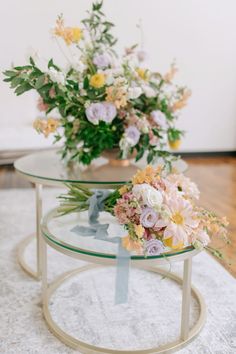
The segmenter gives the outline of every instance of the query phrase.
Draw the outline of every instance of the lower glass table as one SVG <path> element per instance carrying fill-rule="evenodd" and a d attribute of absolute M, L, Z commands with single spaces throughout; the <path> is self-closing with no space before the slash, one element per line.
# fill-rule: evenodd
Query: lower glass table
<path fill-rule="evenodd" d="M 143 169 L 146 165 L 146 160 L 141 160 L 136 163 L 134 160 L 118 160 L 101 157 L 93 161 L 91 165 L 86 166 L 76 163 L 67 163 L 61 159 L 58 149 L 29 154 L 15 161 L 14 166 L 17 172 L 27 180 L 35 184 L 36 206 L 36 233 L 29 236 L 20 243 L 18 251 L 19 262 L 22 268 L 30 275 L 36 279 L 39 279 L 41 274 L 40 241 L 39 235 L 40 231 L 40 224 L 42 216 L 42 192 L 43 186 L 61 186 L 66 183 L 79 183 L 87 187 L 91 188 L 114 189 L 129 181 L 132 176 L 136 173 L 137 169 Z M 24 255 L 26 248 L 36 235 L 37 243 L 37 266 L 35 271 L 26 263 Z M 186 169 L 186 163 L 181 160 L 178 164 L 178 168 L 182 170 Z"/>
<path fill-rule="evenodd" d="M 191 285 L 192 262 L 192 258 L 200 252 L 192 247 L 186 248 L 176 251 L 171 251 L 167 248 L 165 254 L 153 256 L 138 255 L 133 252 L 130 256 L 130 265 L 146 271 L 159 274 L 176 282 L 182 285 L 182 302 L 180 336 L 173 341 L 164 345 L 140 350 L 119 350 L 100 347 L 81 340 L 72 335 L 59 326 L 50 311 L 50 304 L 53 296 L 55 298 L 58 289 L 70 278 L 87 271 L 89 273 L 92 269 L 103 266 L 113 266 L 117 264 L 118 254 L 118 245 L 109 241 L 109 237 L 123 237 L 126 233 L 122 226 L 117 224 L 116 219 L 109 214 L 105 212 L 100 213 L 99 220 L 100 224 L 109 223 L 107 239 L 97 239 L 92 236 L 84 236 L 74 230 L 77 225 L 84 226 L 88 226 L 88 217 L 87 212 L 78 213 L 62 216 L 58 216 L 56 208 L 45 216 L 42 223 L 40 236 L 41 240 L 42 268 L 42 291 L 43 311 L 46 322 L 53 333 L 63 342 L 69 346 L 83 353 L 107 353 L 120 354 L 130 353 L 134 354 L 163 353 L 171 353 L 183 347 L 196 337 L 204 325 L 206 317 L 206 309 L 204 299 L 196 288 Z M 60 253 L 74 258 L 89 262 L 86 266 L 68 272 L 62 275 L 53 282 L 49 284 L 47 278 L 47 246 L 51 247 Z M 173 262 L 184 262 L 183 279 L 172 272 L 163 270 L 160 266 Z M 191 293 L 197 300 L 199 304 L 199 316 L 193 327 L 190 330 L 190 315 Z M 67 297 L 63 297 L 64 301 L 67 301 Z M 162 298 L 165 299 L 165 293 Z M 84 311 L 86 314 L 86 307 Z"/>

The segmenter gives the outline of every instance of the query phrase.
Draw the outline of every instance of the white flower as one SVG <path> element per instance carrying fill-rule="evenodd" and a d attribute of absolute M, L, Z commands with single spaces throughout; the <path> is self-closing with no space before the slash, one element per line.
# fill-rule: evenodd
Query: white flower
<path fill-rule="evenodd" d="M 199 199 L 200 192 L 196 184 L 190 180 L 191 179 L 187 177 L 180 173 L 179 174 L 175 174 L 171 173 L 173 174 L 168 175 L 166 179 L 166 185 L 167 189 L 168 189 L 172 188 L 177 190 L 178 192 L 179 193 L 191 199 Z"/>
<path fill-rule="evenodd" d="M 75 118 L 74 116 L 70 115 L 67 116 L 67 121 L 69 122 L 73 122 Z"/>
<path fill-rule="evenodd" d="M 191 242 L 196 249 L 203 250 L 208 244 L 211 241 L 209 236 L 205 230 L 200 229 L 198 232 L 198 230 L 192 234 L 191 241 Z"/>
<path fill-rule="evenodd" d="M 126 137 L 122 137 L 119 143 L 119 146 L 122 152 L 122 158 L 127 158 L 130 146 L 129 144 L 125 138 Z"/>
<path fill-rule="evenodd" d="M 135 99 L 139 97 L 142 93 L 142 89 L 141 88 L 137 86 L 138 87 L 130 87 L 128 90 L 128 99 Z"/>
<path fill-rule="evenodd" d="M 154 97 L 156 96 L 156 92 L 153 88 L 148 85 L 142 85 L 142 88 L 143 92 L 146 96 L 147 97 L 149 98 Z"/>
<path fill-rule="evenodd" d="M 142 199 L 145 205 L 146 204 L 148 207 L 153 208 L 159 208 L 162 204 L 163 200 L 162 193 L 153 187 L 148 184 L 144 183 L 145 184 L 138 184 L 133 187 L 132 191 L 134 195 L 135 195 L 137 199 Z"/>
<path fill-rule="evenodd" d="M 110 74 L 111 75 L 107 75 L 105 79 L 107 85 L 109 85 L 109 86 L 113 84 L 114 82 L 114 77 Z"/>
<path fill-rule="evenodd" d="M 147 134 L 148 133 L 150 128 L 149 123 L 146 118 L 145 116 L 141 117 L 137 122 L 137 126 L 140 131 L 145 134 Z"/>
<path fill-rule="evenodd" d="M 62 85 L 66 84 L 65 83 L 65 76 L 62 72 L 55 69 L 56 68 L 51 67 L 48 71 L 49 76 L 52 81 Z"/>

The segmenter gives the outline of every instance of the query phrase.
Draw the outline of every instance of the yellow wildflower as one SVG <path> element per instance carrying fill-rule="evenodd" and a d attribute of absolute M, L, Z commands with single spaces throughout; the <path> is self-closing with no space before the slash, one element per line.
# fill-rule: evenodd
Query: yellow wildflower
<path fill-rule="evenodd" d="M 143 170 L 139 170 L 135 175 L 132 180 L 133 185 L 138 184 L 147 183 L 149 184 L 154 180 L 159 178 L 158 173 L 159 175 L 160 171 L 159 169 L 155 169 L 151 166 L 149 165 Z"/>
<path fill-rule="evenodd" d="M 73 43 L 77 43 L 81 40 L 82 36 L 82 30 L 78 27 L 73 27 L 71 28 L 72 34 L 72 41 Z"/>
<path fill-rule="evenodd" d="M 59 121 L 56 119 L 52 118 L 48 118 L 47 122 L 47 126 L 50 133 L 51 133 L 55 132 L 59 125 Z"/>
<path fill-rule="evenodd" d="M 100 73 L 96 73 L 98 74 L 94 74 L 90 79 L 90 85 L 95 88 L 100 88 L 104 86 L 105 82 L 105 78 L 104 74 Z"/>
<path fill-rule="evenodd" d="M 37 131 L 39 133 L 45 134 L 43 135 L 47 138 L 49 134 L 55 132 L 59 125 L 59 121 L 56 119 L 52 118 L 44 119 L 38 118 L 34 121 L 33 126 Z"/>
<path fill-rule="evenodd" d="M 136 68 L 136 71 L 141 79 L 144 80 L 148 80 L 149 76 L 149 73 L 147 69 L 140 68 Z"/>
<path fill-rule="evenodd" d="M 128 187 L 129 186 L 126 185 L 122 186 L 119 190 L 120 195 L 122 195 L 126 193 L 127 191 L 128 193 Z"/>
<path fill-rule="evenodd" d="M 187 105 L 187 101 L 188 99 L 191 95 L 191 91 L 189 90 L 185 90 L 183 94 L 182 98 L 181 98 L 173 104 L 172 109 L 172 111 L 180 110 L 181 109 Z"/>
<path fill-rule="evenodd" d="M 134 225 L 135 234 L 136 234 L 138 238 L 142 238 L 145 230 L 144 229 L 142 225 L 141 224 L 139 225 Z"/>
<path fill-rule="evenodd" d="M 63 38 L 67 45 L 69 45 L 73 43 L 77 43 L 81 40 L 82 36 L 82 30 L 78 27 L 64 27 L 64 21 L 62 17 L 59 17 L 56 22 L 56 26 L 54 30 L 54 34 L 59 37 Z"/>
<path fill-rule="evenodd" d="M 128 251 L 134 251 L 138 253 L 138 254 L 142 254 L 142 245 L 139 241 L 131 240 L 133 239 L 129 236 L 131 235 L 128 235 L 122 238 L 122 246 Z"/>
<path fill-rule="evenodd" d="M 170 71 L 165 74 L 164 76 L 164 80 L 169 83 L 171 82 L 178 70 L 174 63 L 171 66 Z"/>
<path fill-rule="evenodd" d="M 127 105 L 127 91 L 124 87 L 120 86 L 111 86 L 107 88 L 106 89 L 106 101 L 114 103 L 117 109 L 121 109 L 119 108 L 124 107 Z"/>
<path fill-rule="evenodd" d="M 176 150 L 178 150 L 181 144 L 181 140 L 180 139 L 176 139 L 178 140 L 170 141 L 168 142 L 171 149 Z"/>

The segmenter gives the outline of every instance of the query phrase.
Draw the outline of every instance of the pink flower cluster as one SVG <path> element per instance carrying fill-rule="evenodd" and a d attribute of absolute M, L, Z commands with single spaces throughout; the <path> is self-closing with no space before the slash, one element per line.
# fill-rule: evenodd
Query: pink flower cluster
<path fill-rule="evenodd" d="M 124 225 L 128 232 L 128 236 L 124 238 L 123 244 L 127 249 L 132 250 L 132 246 L 134 251 L 151 256 L 158 255 L 170 249 L 181 249 L 190 246 L 201 249 L 207 246 L 212 236 L 218 236 L 220 232 L 225 238 L 227 222 L 204 209 L 200 209 L 196 204 L 196 201 L 199 197 L 199 192 L 197 186 L 188 178 L 181 174 L 165 174 L 162 170 L 153 168 L 149 166 L 144 170 L 138 172 L 134 177 L 131 184 L 120 188 L 120 197 L 116 202 L 114 209 L 114 213 L 120 224 Z"/>

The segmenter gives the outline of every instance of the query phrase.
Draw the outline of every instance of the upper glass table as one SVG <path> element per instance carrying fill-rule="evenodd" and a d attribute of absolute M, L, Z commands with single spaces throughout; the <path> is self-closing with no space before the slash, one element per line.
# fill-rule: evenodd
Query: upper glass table
<path fill-rule="evenodd" d="M 57 209 L 54 209 L 47 214 L 44 218 L 41 227 L 42 233 L 47 242 L 53 247 L 57 249 L 59 248 L 62 253 L 73 253 L 78 255 L 78 259 L 82 255 L 91 257 L 113 259 L 117 259 L 118 249 L 118 242 L 112 242 L 112 239 L 122 237 L 127 235 L 127 230 L 117 222 L 116 218 L 106 212 L 101 212 L 99 215 L 99 223 L 103 225 L 106 224 L 108 227 L 107 232 L 107 236 L 100 238 L 90 235 L 85 236 L 81 234 L 80 230 L 75 230 L 76 226 L 80 226 L 89 227 L 88 220 L 88 212 L 81 212 L 62 216 L 58 216 Z M 167 247 L 166 246 L 165 253 L 158 255 L 149 256 L 142 254 L 131 253 L 131 259 L 136 260 L 152 260 L 183 255 L 183 257 L 190 256 L 189 252 L 191 252 L 191 256 L 198 252 L 192 246 L 178 250 L 173 250 Z"/>
<path fill-rule="evenodd" d="M 32 182 L 47 185 L 56 185 L 62 183 L 76 182 L 86 185 L 90 187 L 99 185 L 103 188 L 110 188 L 121 185 L 129 181 L 138 169 L 143 169 L 147 164 L 145 158 L 137 162 L 133 160 L 122 165 L 122 161 L 112 161 L 106 158 L 101 157 L 95 160 L 88 167 L 78 163 L 67 163 L 62 160 L 57 150 L 49 150 L 27 155 L 15 161 L 14 165 L 16 170 L 26 178 Z M 180 160 L 180 170 L 186 169 L 186 163 L 182 160 Z"/>
<path fill-rule="evenodd" d="M 95 160 L 88 166 L 77 163 L 67 163 L 62 160 L 57 150 L 50 150 L 27 155 L 15 161 L 14 165 L 16 170 L 32 182 L 36 182 L 44 184 L 50 184 L 63 183 L 76 182 L 89 185 L 103 185 L 103 188 L 109 187 L 115 185 L 120 185 L 125 183 L 130 180 L 132 176 L 136 173 L 137 169 L 141 169 L 145 167 L 145 161 L 139 161 L 137 164 L 133 159 L 126 165 L 111 163 L 108 159 L 101 157 Z"/>

